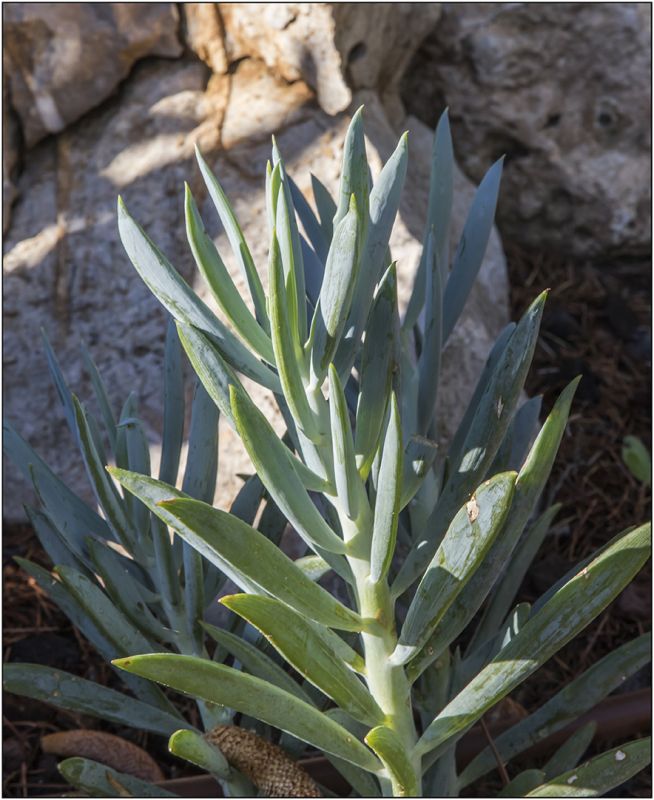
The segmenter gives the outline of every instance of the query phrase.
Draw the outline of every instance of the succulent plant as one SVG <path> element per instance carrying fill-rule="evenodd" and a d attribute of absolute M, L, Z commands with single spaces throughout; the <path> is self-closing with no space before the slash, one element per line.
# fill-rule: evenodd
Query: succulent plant
<path fill-rule="evenodd" d="M 116 466 L 107 474 L 99 427 L 66 388 L 50 354 L 71 429 L 78 440 L 104 517 L 79 504 L 12 431 L 8 442 L 15 458 L 32 476 L 45 509 L 38 532 L 57 566 L 57 578 L 26 565 L 122 675 L 139 699 L 137 725 L 169 735 L 171 750 L 217 776 L 234 795 L 248 790 L 248 771 L 227 750 L 224 726 L 235 723 L 273 738 L 294 757 L 308 744 L 324 753 L 361 796 L 449 796 L 464 792 L 470 783 L 583 714 L 649 660 L 650 638 L 644 635 L 610 653 L 530 715 L 508 729 L 461 771 L 456 770 L 456 743 L 472 726 L 597 616 L 639 571 L 649 555 L 649 525 L 627 529 L 553 585 L 534 605 L 514 602 L 528 567 L 559 509 L 538 506 L 563 433 L 577 382 L 568 385 L 539 429 L 539 401 L 520 402 L 546 296 L 538 296 L 518 323 L 501 331 L 446 453 L 435 444 L 441 355 L 480 269 L 493 221 L 503 163 L 493 164 L 479 187 L 454 256 L 448 255 L 454 162 L 446 113 L 436 129 L 424 241 L 412 295 L 403 320 L 398 311 L 396 269 L 388 247 L 408 164 L 406 133 L 374 182 L 367 163 L 361 110 L 354 115 L 346 137 L 338 198 L 313 177 L 315 213 L 287 172 L 275 142 L 266 177 L 269 252 L 267 296 L 246 242 L 222 188 L 199 152 L 200 170 L 250 291 L 247 303 L 238 293 L 186 187 L 186 227 L 191 251 L 221 313 L 220 318 L 197 296 L 119 201 L 118 218 L 122 243 L 139 274 L 176 323 L 167 336 L 164 451 L 159 479 L 150 476 L 147 448 L 131 405 L 115 425 L 96 372 L 92 372 Z M 582 727 L 541 768 L 516 773 L 502 793 L 535 796 L 588 796 L 616 787 L 649 763 L 649 743 L 640 739 L 578 766 L 594 730 Z M 256 469 L 228 512 L 212 507 L 218 412 L 236 429 Z M 119 718 L 107 689 L 80 689 L 81 681 L 32 667 L 34 684 L 13 668 L 8 687 L 49 701 Z M 177 336 L 199 379 L 191 429 L 189 465 L 181 490 L 176 488 L 182 412 Z M 281 439 L 247 393 L 239 374 L 272 392 L 288 428 Z M 156 683 L 196 698 L 207 736 L 189 728 Z M 219 599 L 232 612 L 229 630 L 202 622 L 206 603 L 219 593 L 226 576 L 241 590 Z M 294 561 L 278 547 L 285 519 L 305 543 L 306 555 Z M 94 765 L 77 759 L 67 773 L 85 788 L 93 785 Z M 264 493 L 268 501 L 256 527 L 252 526 Z M 210 658 L 204 632 L 217 643 Z"/>

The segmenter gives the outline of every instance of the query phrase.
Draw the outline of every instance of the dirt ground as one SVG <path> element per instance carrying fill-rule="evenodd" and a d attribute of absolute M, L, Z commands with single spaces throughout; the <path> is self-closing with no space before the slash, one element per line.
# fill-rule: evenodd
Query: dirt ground
<path fill-rule="evenodd" d="M 541 336 L 527 385 L 529 395 L 543 394 L 543 413 L 547 413 L 561 389 L 577 374 L 583 374 L 568 427 L 547 492 L 546 502 L 559 501 L 564 505 L 522 588 L 520 600 L 534 600 L 573 565 L 627 526 L 649 519 L 651 492 L 633 478 L 621 459 L 622 439 L 628 434 L 639 436 L 651 450 L 651 272 L 646 262 L 582 266 L 553 259 L 535 258 L 510 247 L 507 252 L 511 281 L 513 318 L 517 318 L 539 291 L 551 287 Z M 47 566 L 47 561 L 29 527 L 6 529 L 3 546 L 4 609 L 4 661 L 28 661 L 49 664 L 110 685 L 116 678 L 65 617 L 12 561 L 17 554 Z M 177 777 L 190 772 L 167 753 L 163 739 L 55 710 L 39 702 L 4 695 L 3 797 L 20 797 L 57 794 L 66 788 L 56 769 L 56 758 L 39 752 L 39 736 L 70 727 L 95 727 L 117 733 L 144 747 L 158 760 L 168 777 Z M 648 629 L 651 616 L 650 570 L 643 573 L 594 623 L 515 692 L 512 699 L 527 709 L 536 708 L 568 681 L 618 645 Z M 620 790 L 620 796 L 651 797 L 651 774 L 643 773 Z M 501 787 L 498 776 L 493 775 L 472 789 L 477 796 Z M 623 688 L 633 690 L 650 684 L 650 672 L 644 670 Z"/>

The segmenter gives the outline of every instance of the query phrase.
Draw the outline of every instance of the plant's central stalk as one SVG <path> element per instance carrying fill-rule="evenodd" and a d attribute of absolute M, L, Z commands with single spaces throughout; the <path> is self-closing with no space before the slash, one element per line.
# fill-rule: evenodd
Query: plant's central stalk
<path fill-rule="evenodd" d="M 355 581 L 360 615 L 367 620 L 375 620 L 378 624 L 362 634 L 366 667 L 366 679 L 370 692 L 386 716 L 386 725 L 400 737 L 409 758 L 417 739 L 411 700 L 411 687 L 403 666 L 391 666 L 390 659 L 397 643 L 394 606 L 387 580 L 383 579 L 377 583 L 370 582 L 370 545 L 372 534 L 372 520 L 367 500 L 358 507 L 366 509 L 353 521 L 339 508 L 339 515 L 345 540 L 350 546 L 351 553 L 347 556 Z M 420 760 L 414 763 L 417 785 L 421 785 Z M 403 795 L 402 788 L 390 780 L 393 796 Z"/>

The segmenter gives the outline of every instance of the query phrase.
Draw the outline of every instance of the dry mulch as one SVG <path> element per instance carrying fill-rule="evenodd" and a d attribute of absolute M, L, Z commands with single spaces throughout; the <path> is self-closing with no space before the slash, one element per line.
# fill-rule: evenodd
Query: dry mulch
<path fill-rule="evenodd" d="M 541 289 L 551 288 L 541 336 L 527 384 L 529 395 L 542 394 L 545 414 L 566 384 L 579 373 L 583 375 L 567 431 L 549 484 L 547 501 L 564 504 L 555 525 L 522 588 L 520 600 L 533 600 L 572 566 L 624 528 L 651 517 L 651 492 L 633 478 L 621 460 L 622 439 L 629 434 L 639 436 L 651 450 L 651 274 L 647 262 L 606 265 L 580 265 L 553 258 L 535 257 L 510 247 L 507 254 L 511 281 L 513 318 L 517 318 Z M 118 685 L 114 674 L 60 612 L 11 559 L 19 554 L 48 567 L 47 559 L 28 526 L 6 529 L 3 542 L 4 661 L 34 661 L 58 667 L 107 685 Z M 5 694 L 3 756 L 4 768 L 3 797 L 20 797 L 57 794 L 66 788 L 56 769 L 56 758 L 39 752 L 40 735 L 73 727 L 93 727 L 119 734 L 147 749 L 159 762 L 169 778 L 190 773 L 167 753 L 163 739 L 52 709 L 42 703 Z M 562 650 L 512 696 L 528 710 L 539 705 L 604 654 L 649 628 L 651 613 L 650 570 L 646 571 L 580 636 Z M 645 772 L 620 790 L 621 796 L 651 797 L 651 776 Z M 479 796 L 502 785 L 495 775 L 473 787 Z M 624 688 L 633 690 L 649 684 L 649 673 L 636 676 Z M 511 778 L 517 768 L 509 766 Z"/>

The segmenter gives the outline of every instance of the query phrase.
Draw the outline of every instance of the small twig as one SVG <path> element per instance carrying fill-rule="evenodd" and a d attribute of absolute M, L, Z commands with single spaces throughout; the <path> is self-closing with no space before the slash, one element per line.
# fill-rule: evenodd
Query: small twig
<path fill-rule="evenodd" d="M 502 760 L 485 722 L 482 716 L 480 720 L 481 727 L 495 758 L 500 775 L 504 786 L 508 785 L 510 781 L 504 762 Z"/>

